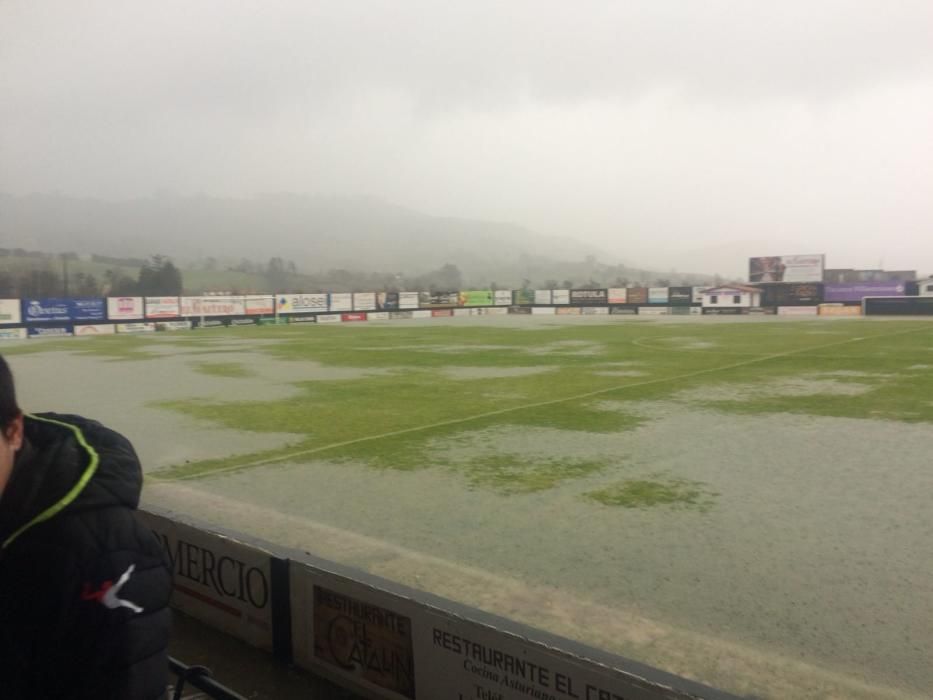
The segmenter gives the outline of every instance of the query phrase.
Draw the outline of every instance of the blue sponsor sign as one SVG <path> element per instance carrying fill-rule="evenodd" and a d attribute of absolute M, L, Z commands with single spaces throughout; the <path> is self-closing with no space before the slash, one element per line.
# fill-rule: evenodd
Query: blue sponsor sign
<path fill-rule="evenodd" d="M 53 321 L 106 321 L 106 308 L 105 299 L 101 298 L 48 298 L 46 299 L 25 299 L 22 303 L 22 316 L 25 323 L 31 323 Z"/>
<path fill-rule="evenodd" d="M 73 335 L 73 327 L 70 325 L 59 325 L 61 326 L 43 327 L 28 327 L 28 333 L 29 337 L 67 336 Z"/>

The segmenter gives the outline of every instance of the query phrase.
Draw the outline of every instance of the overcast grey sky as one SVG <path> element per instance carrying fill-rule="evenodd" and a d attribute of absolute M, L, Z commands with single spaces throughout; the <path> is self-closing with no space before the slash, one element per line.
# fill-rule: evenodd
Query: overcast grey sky
<path fill-rule="evenodd" d="M 467 1 L 388 1 L 0 0 L 0 191 L 15 194 L 50 192 L 107 198 L 146 196 L 159 191 L 244 196 L 274 191 L 375 196 L 428 213 L 512 221 L 545 233 L 581 238 L 636 262 L 684 269 L 735 256 L 739 271 L 747 254 L 829 253 L 829 266 L 933 267 L 933 1 L 791 0 Z"/>

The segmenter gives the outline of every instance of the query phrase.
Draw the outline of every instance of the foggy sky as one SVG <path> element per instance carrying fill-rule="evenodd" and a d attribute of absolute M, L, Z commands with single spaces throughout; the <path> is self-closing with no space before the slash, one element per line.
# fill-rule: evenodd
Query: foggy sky
<path fill-rule="evenodd" d="M 499 0 L 292 1 L 10 0 L 0 3 L 0 191 L 15 194 L 49 192 L 114 199 L 170 193 L 245 196 L 280 191 L 316 194 L 369 195 L 431 214 L 511 221 L 550 235 L 571 236 L 602 247 L 627 261 L 665 268 L 741 272 L 747 255 L 827 252 L 829 267 L 933 268 L 933 1 L 757 0 L 566 2 Z"/>

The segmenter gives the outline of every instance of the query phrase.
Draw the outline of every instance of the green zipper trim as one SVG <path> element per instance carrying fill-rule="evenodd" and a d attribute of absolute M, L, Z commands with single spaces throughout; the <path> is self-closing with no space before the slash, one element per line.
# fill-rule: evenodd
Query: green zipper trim
<path fill-rule="evenodd" d="M 27 418 L 63 427 L 71 431 L 79 444 L 88 454 L 90 458 L 87 466 L 79 479 L 63 498 L 39 514 L 30 521 L 11 534 L 3 543 L 0 549 L 5 549 L 14 541 L 26 531 L 36 525 L 52 518 L 74 501 L 84 489 L 96 471 L 99 463 L 99 456 L 95 449 L 88 443 L 81 429 L 76 426 L 60 421 L 27 414 Z"/>

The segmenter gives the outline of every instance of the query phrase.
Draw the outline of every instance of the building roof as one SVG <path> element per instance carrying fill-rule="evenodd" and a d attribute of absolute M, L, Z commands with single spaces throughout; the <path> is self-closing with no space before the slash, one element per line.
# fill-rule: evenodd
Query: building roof
<path fill-rule="evenodd" d="M 729 284 L 702 290 L 701 293 L 706 295 L 713 294 L 722 294 L 730 292 L 749 293 L 760 293 L 761 289 L 757 287 L 740 284 Z"/>

